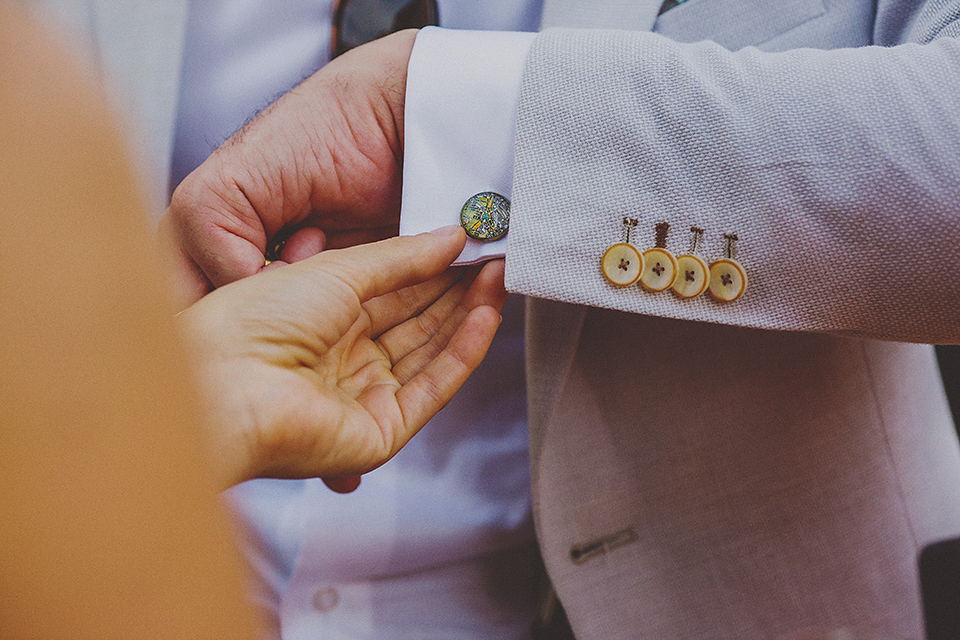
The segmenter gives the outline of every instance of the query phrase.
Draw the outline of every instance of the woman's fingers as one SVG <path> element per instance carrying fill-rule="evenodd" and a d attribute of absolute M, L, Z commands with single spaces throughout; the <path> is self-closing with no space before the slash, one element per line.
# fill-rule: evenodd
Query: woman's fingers
<path fill-rule="evenodd" d="M 472 280 L 469 287 L 453 308 L 449 307 L 463 289 L 453 288 L 449 297 L 445 296 L 435 305 L 416 318 L 410 320 L 384 335 L 379 342 L 382 349 L 392 356 L 393 374 L 400 384 L 405 384 L 422 370 L 447 347 L 452 337 L 461 327 L 469 313 L 474 309 L 483 306 L 493 307 L 499 313 L 506 299 L 506 293 L 503 287 L 503 260 L 488 262 Z M 436 306 L 437 313 L 431 314 Z"/>
<path fill-rule="evenodd" d="M 381 310 L 377 308 L 368 309 L 373 326 L 379 325 L 384 331 L 377 338 L 377 330 L 370 333 L 394 366 L 410 353 L 428 343 L 456 316 L 455 322 L 459 323 L 470 309 L 462 309 L 463 301 L 480 270 L 473 269 L 468 271 L 460 270 L 450 274 L 455 278 L 445 290 L 438 293 L 430 300 L 416 308 L 413 302 L 422 302 L 422 300 L 410 301 L 399 299 L 389 300 L 389 309 Z M 455 326 L 446 333 L 446 340 L 451 336 Z M 381 317 L 374 320 L 374 312 Z"/>
<path fill-rule="evenodd" d="M 437 276 L 445 270 L 459 254 L 465 242 L 465 234 L 460 227 L 448 227 L 430 233 L 392 238 L 378 242 L 335 251 L 325 251 L 321 255 L 330 267 L 330 271 L 354 290 L 361 302 L 426 281 Z"/>
<path fill-rule="evenodd" d="M 447 313 L 455 307 L 466 291 L 470 283 L 463 283 L 465 273 L 463 269 L 451 268 L 440 275 L 425 282 L 382 295 L 362 304 L 370 319 L 370 336 L 375 339 L 386 333 L 392 333 L 409 320 L 428 311 L 433 314 L 442 313 L 442 308 L 437 304 L 446 299 Z M 467 278 L 472 282 L 472 276 Z"/>
<path fill-rule="evenodd" d="M 402 445 L 438 411 L 443 408 L 481 362 L 492 340 L 500 322 L 499 310 L 489 306 L 482 306 L 471 310 L 445 348 L 422 369 L 397 391 L 396 398 L 402 414 L 405 432 L 396 441 Z"/>
<path fill-rule="evenodd" d="M 438 411 L 445 406 L 483 359 L 501 322 L 500 311 L 506 299 L 506 293 L 503 288 L 503 261 L 494 261 L 486 265 L 472 280 L 471 284 L 460 282 L 434 305 L 445 308 L 430 331 L 421 332 L 418 340 L 427 342 L 414 349 L 393 366 L 392 375 L 401 388 L 389 391 L 390 401 L 386 401 L 387 388 L 382 384 L 371 390 L 363 403 L 384 432 L 390 434 L 385 441 L 389 450 L 388 456 L 395 453 Z M 336 490 L 350 490 L 355 478 L 330 480 L 327 485 Z M 407 342 L 411 336 L 400 336 L 399 332 L 393 336 L 395 341 Z M 413 317 L 404 324 L 417 325 L 421 322 Z M 400 410 L 398 417 L 388 405 Z"/>

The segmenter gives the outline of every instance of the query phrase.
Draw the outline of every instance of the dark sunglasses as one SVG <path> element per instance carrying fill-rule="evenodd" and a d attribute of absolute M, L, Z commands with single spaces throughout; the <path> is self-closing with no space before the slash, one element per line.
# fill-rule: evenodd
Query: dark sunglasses
<path fill-rule="evenodd" d="M 439 24 L 437 0 L 335 0 L 331 39 L 331 59 L 353 48 L 399 30 Z"/>

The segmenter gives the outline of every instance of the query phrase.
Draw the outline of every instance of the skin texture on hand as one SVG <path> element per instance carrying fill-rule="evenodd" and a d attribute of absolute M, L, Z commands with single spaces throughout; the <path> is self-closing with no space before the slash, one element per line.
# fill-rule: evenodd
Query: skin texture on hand
<path fill-rule="evenodd" d="M 218 288 L 180 315 L 192 342 L 217 450 L 228 484 L 255 477 L 344 477 L 369 471 L 392 457 L 452 396 L 481 361 L 500 322 L 499 312 L 505 300 L 501 260 L 490 263 L 481 270 L 447 269 L 466 242 L 462 230 L 455 226 L 432 234 L 397 238 L 346 249 L 331 251 Z M 350 490 L 355 480 L 328 481 L 335 489 Z"/>
<path fill-rule="evenodd" d="M 192 302 L 216 287 L 259 272 L 263 268 L 266 245 L 278 234 L 290 234 L 281 256 L 284 262 L 294 262 L 326 248 L 344 247 L 397 235 L 399 220 L 403 130 L 403 110 L 407 66 L 417 32 L 401 31 L 347 52 L 295 87 L 242 128 L 179 185 L 161 222 L 161 231 L 174 252 L 177 287 L 186 302 Z"/>

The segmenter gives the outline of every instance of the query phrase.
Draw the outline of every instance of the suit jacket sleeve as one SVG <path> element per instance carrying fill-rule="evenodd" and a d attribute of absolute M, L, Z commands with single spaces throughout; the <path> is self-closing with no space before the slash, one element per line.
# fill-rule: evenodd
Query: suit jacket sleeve
<path fill-rule="evenodd" d="M 653 33 L 555 29 L 541 33 L 530 52 L 521 86 L 511 227 L 507 252 L 507 288 L 542 298 L 659 316 L 772 329 L 822 331 L 894 340 L 932 342 L 960 342 L 960 39 L 960 2 L 901 3 L 880 1 L 870 36 L 874 46 L 770 52 L 749 46 L 734 52 L 708 41 L 684 45 Z M 738 234 L 738 258 L 749 276 L 749 287 L 741 299 L 723 304 L 706 295 L 684 301 L 670 292 L 650 293 L 637 286 L 618 288 L 607 283 L 599 267 L 604 249 L 623 238 L 620 222 L 625 215 L 640 220 L 632 239 L 641 251 L 654 245 L 654 225 L 664 220 L 672 224 L 667 246 L 676 254 L 687 252 L 691 225 L 706 229 L 701 254 L 707 262 L 721 257 L 725 232 Z"/>

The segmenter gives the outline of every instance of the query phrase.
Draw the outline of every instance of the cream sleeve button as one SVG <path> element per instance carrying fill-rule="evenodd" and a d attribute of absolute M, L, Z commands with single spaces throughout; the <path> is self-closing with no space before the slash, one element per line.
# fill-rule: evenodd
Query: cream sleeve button
<path fill-rule="evenodd" d="M 643 253 L 644 267 L 640 279 L 642 286 L 649 291 L 657 292 L 665 290 L 672 286 L 677 275 L 677 260 L 671 252 L 659 247 L 655 247 L 647 250 Z"/>
<path fill-rule="evenodd" d="M 604 254 L 601 261 L 601 269 L 607 281 L 616 286 L 623 287 L 634 284 L 640 277 L 644 264 L 644 260 L 640 253 L 633 245 L 626 243 L 616 243 L 609 247 Z"/>
<path fill-rule="evenodd" d="M 712 296 L 718 300 L 724 302 L 734 301 L 741 297 L 747 288 L 747 275 L 741 265 L 732 259 L 724 258 L 710 264 L 710 277 L 709 290 Z"/>
<path fill-rule="evenodd" d="M 709 269 L 705 261 L 695 254 L 684 254 L 677 257 L 677 275 L 672 287 L 674 292 L 681 298 L 694 298 L 704 293 L 708 287 L 710 282 Z"/>

